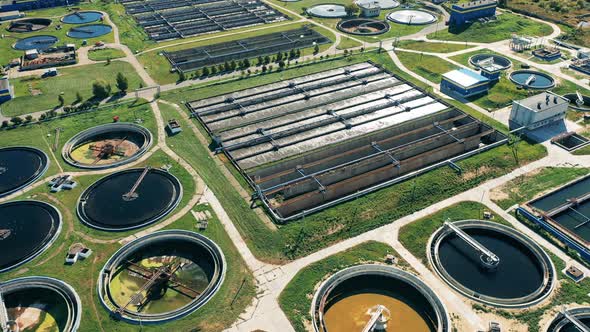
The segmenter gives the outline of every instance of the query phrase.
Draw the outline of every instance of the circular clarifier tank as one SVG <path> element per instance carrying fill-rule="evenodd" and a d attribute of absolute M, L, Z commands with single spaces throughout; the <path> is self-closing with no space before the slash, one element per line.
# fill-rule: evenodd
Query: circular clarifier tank
<path fill-rule="evenodd" d="M 144 127 L 131 123 L 111 123 L 90 128 L 75 135 L 67 141 L 62 150 L 62 156 L 67 163 L 76 167 L 90 169 L 100 169 L 116 167 L 129 163 L 138 159 L 148 150 L 152 143 L 152 134 Z"/>
<path fill-rule="evenodd" d="M 436 22 L 437 19 L 435 15 L 429 12 L 422 10 L 400 10 L 390 13 L 387 17 L 387 19 L 396 23 L 402 24 L 415 25 L 423 25 L 432 23 Z"/>
<path fill-rule="evenodd" d="M 378 6 L 382 9 L 392 9 L 397 7 L 401 4 L 398 1 L 394 0 L 357 0 L 355 3 L 360 6 L 363 5 L 376 5 Z"/>
<path fill-rule="evenodd" d="M 512 65 L 512 63 L 510 59 L 506 57 L 494 54 L 488 53 L 481 53 L 471 56 L 469 59 L 469 63 L 473 66 L 479 68 L 481 64 L 485 64 L 489 67 L 490 64 L 485 60 L 493 59 L 491 65 L 492 65 L 500 70 L 505 70 L 509 69 Z"/>
<path fill-rule="evenodd" d="M 15 279 L 6 282 L 0 283 L 0 301 L 4 302 L 8 319 L 8 331 L 47 331 L 74 332 L 79 330 L 82 309 L 80 298 L 73 288 L 64 282 L 54 278 L 34 276 Z"/>
<path fill-rule="evenodd" d="M 121 231 L 142 227 L 158 221 L 172 211 L 179 203 L 182 197 L 182 187 L 178 179 L 167 171 L 149 168 L 138 168 L 116 172 L 97 181 L 84 191 L 78 201 L 77 208 L 78 215 L 82 222 L 93 228 L 109 231 Z"/>
<path fill-rule="evenodd" d="M 48 156 L 42 151 L 38 149 L 29 147 L 9 147 L 0 149 L 0 197 L 6 196 L 26 187 L 34 182 L 46 172 L 49 164 Z"/>
<path fill-rule="evenodd" d="M 11 21 L 7 29 L 10 32 L 22 33 L 25 32 L 33 32 L 41 30 L 47 28 L 51 24 L 52 20 L 45 18 L 27 18 L 18 20 Z"/>
<path fill-rule="evenodd" d="M 370 320 L 374 311 L 379 305 L 383 306 L 383 315 L 389 319 L 387 323 L 387 331 L 438 332 L 450 331 L 450 323 L 446 309 L 434 292 L 414 275 L 392 267 L 379 265 L 359 265 L 342 270 L 328 278 L 319 288 L 312 301 L 313 327 L 316 332 L 341 331 L 362 331 Z"/>
<path fill-rule="evenodd" d="M 91 24 L 72 28 L 67 32 L 67 36 L 72 38 L 81 39 L 93 38 L 105 35 L 111 32 L 113 28 L 109 25 L 101 24 Z"/>
<path fill-rule="evenodd" d="M 581 330 L 576 327 L 562 312 L 558 314 L 550 324 L 546 331 L 549 332 L 580 332 Z M 578 308 L 572 308 L 567 310 L 569 316 L 572 317 L 582 324 L 588 329 L 590 329 L 590 307 L 580 307 Z"/>
<path fill-rule="evenodd" d="M 29 50 L 35 49 L 40 50 L 45 50 L 51 47 L 58 41 L 57 37 L 49 35 L 40 35 L 19 39 L 13 46 L 13 48 L 24 51 Z"/>
<path fill-rule="evenodd" d="M 535 89 L 539 90 L 551 88 L 555 86 L 555 80 L 549 75 L 541 72 L 529 70 L 519 70 L 511 73 L 509 77 L 512 82 L 517 85 L 527 89 Z"/>
<path fill-rule="evenodd" d="M 513 229 L 496 223 L 476 220 L 453 221 L 452 225 L 468 237 L 463 237 L 448 226 L 444 226 L 435 232 L 429 243 L 429 259 L 438 274 L 452 287 L 473 300 L 499 307 L 516 308 L 530 306 L 539 302 L 548 296 L 554 287 L 555 279 L 555 269 L 552 262 L 547 255 L 535 242 Z M 490 264 L 480 247 L 468 244 L 472 239 L 497 257 L 497 264 Z"/>
<path fill-rule="evenodd" d="M 312 16 L 323 18 L 339 18 L 346 17 L 347 15 L 346 9 L 344 5 L 338 4 L 318 4 L 311 7 L 307 9 L 307 13 Z"/>
<path fill-rule="evenodd" d="M 387 22 L 372 19 L 356 18 L 357 19 L 344 20 L 340 21 L 337 26 L 340 31 L 356 35 L 377 35 L 385 33 L 391 28 Z"/>
<path fill-rule="evenodd" d="M 565 98 L 569 100 L 570 102 L 570 108 L 571 108 L 577 111 L 586 112 L 590 112 L 590 96 L 579 95 L 581 96 L 581 101 L 580 99 L 576 93 L 571 93 L 563 96 Z"/>
<path fill-rule="evenodd" d="M 85 24 L 93 22 L 100 20 L 103 16 L 103 14 L 99 12 L 95 11 L 78 11 L 71 14 L 69 14 L 63 17 L 62 20 L 63 23 L 72 24 Z"/>
<path fill-rule="evenodd" d="M 61 216 L 58 210 L 51 205 L 40 201 L 26 200 L 21 201 L 14 201 L 0 204 L 0 253 L 0 272 L 4 272 L 15 268 L 31 260 L 39 255 L 47 249 L 55 240 L 59 234 L 62 225 Z"/>
<path fill-rule="evenodd" d="M 133 323 L 150 324 L 167 322 L 188 315 L 201 307 L 219 290 L 225 277 L 226 263 L 221 249 L 212 241 L 206 237 L 197 233 L 183 230 L 168 230 L 152 233 L 127 244 L 112 256 L 101 271 L 98 282 L 98 291 L 103 304 L 113 317 Z M 219 308 L 221 313 L 224 308 Z"/>

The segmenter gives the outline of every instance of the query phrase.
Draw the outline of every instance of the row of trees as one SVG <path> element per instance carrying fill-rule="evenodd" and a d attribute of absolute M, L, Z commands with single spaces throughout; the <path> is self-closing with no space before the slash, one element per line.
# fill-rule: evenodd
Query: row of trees
<path fill-rule="evenodd" d="M 236 61 L 235 60 L 229 61 L 225 61 L 225 63 L 202 68 L 198 73 L 192 75 L 192 77 L 205 77 L 215 75 L 219 73 L 230 73 L 239 70 L 246 71 L 254 64 L 248 59 Z M 278 64 L 279 68 L 284 68 L 289 61 L 295 60 L 301 57 L 301 49 L 292 49 L 288 52 L 278 52 L 273 56 L 258 56 L 255 66 L 260 67 L 264 73 L 265 72 L 272 67 L 271 63 L 275 63 Z M 181 81 L 188 79 L 187 74 L 180 71 L 179 76 Z M 314 54 L 319 53 L 319 46 L 315 45 L 314 50 Z"/>

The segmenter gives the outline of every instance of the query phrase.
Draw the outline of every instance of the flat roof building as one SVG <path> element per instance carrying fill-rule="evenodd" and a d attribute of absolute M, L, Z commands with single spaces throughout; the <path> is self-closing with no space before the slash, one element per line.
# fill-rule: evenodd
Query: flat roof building
<path fill-rule="evenodd" d="M 358 7 L 360 8 L 362 17 L 377 17 L 379 16 L 381 11 L 381 7 L 376 3 L 366 2 L 368 3 L 364 3 L 360 2 L 362 3 L 358 3 Z"/>
<path fill-rule="evenodd" d="M 459 69 L 448 72 L 442 75 L 442 78 L 440 88 L 442 92 L 452 96 L 457 96 L 465 98 L 485 93 L 489 90 L 490 79 L 479 74 L 471 70 L 464 68 Z"/>
<path fill-rule="evenodd" d="M 79 4 L 80 0 L 17 0 L 6 0 L 4 1 L 0 1 L 0 12 L 5 12 L 21 10 L 20 11 L 32 10 L 62 6 L 69 6 Z"/>
<path fill-rule="evenodd" d="M 0 12 L 0 21 L 6 21 L 20 18 L 24 16 L 24 14 L 19 11 L 10 11 L 6 12 Z"/>
<path fill-rule="evenodd" d="M 531 97 L 513 102 L 510 117 L 510 121 L 528 130 L 533 130 L 565 119 L 566 113 L 569 106 L 569 100 L 551 92 L 544 92 Z"/>
<path fill-rule="evenodd" d="M 497 0 L 477 0 L 465 3 L 453 4 L 451 8 L 451 13 L 449 21 L 449 25 L 454 26 L 460 26 L 479 19 L 493 17 L 496 15 Z"/>

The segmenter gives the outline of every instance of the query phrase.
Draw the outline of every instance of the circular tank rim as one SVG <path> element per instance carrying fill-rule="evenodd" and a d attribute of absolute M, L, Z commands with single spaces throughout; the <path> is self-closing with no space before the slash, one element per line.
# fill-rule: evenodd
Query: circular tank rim
<path fill-rule="evenodd" d="M 66 163 L 71 166 L 83 169 L 99 170 L 104 169 L 113 168 L 128 164 L 137 160 L 143 156 L 151 147 L 153 143 L 153 135 L 148 129 L 140 125 L 128 122 L 118 122 L 116 123 L 109 123 L 91 127 L 79 132 L 70 138 L 64 145 L 62 149 L 62 157 Z M 145 137 L 144 145 L 139 148 L 138 152 L 128 158 L 108 164 L 95 165 L 82 163 L 77 162 L 71 155 L 72 151 L 85 141 L 95 136 L 118 130 L 127 130 L 141 134 Z"/>
<path fill-rule="evenodd" d="M 517 70 L 515 71 L 514 71 L 509 74 L 509 78 L 512 83 L 518 86 L 520 86 L 533 90 L 542 90 L 549 89 L 555 87 L 556 81 L 555 83 L 555 79 L 551 76 L 542 72 L 534 70 Z M 520 73 L 528 73 L 546 77 L 547 78 L 551 81 L 551 84 L 547 86 L 539 87 L 535 87 L 524 85 L 516 81 L 513 77 L 515 74 L 519 74 Z"/>
<path fill-rule="evenodd" d="M 25 50 L 16 48 L 16 44 L 20 41 L 26 39 L 38 37 L 50 37 L 55 40 L 54 41 L 52 44 L 53 45 L 59 42 L 59 38 L 55 36 L 51 35 L 33 35 L 35 36 L 30 36 L 18 39 L 16 41 L 11 47 L 16 50 L 21 51 L 27 51 Z M 52 47 L 51 45 L 50 47 Z"/>
<path fill-rule="evenodd" d="M 0 273 L 7 272 L 23 265 L 31 261 L 39 256 L 43 253 L 56 241 L 60 234 L 62 229 L 63 223 L 63 218 L 61 212 L 53 205 L 46 202 L 37 200 L 28 199 L 26 200 L 22 200 L 12 201 L 0 203 L 0 207 L 7 205 L 11 205 L 25 203 L 32 203 L 44 205 L 52 209 L 57 213 L 58 221 L 58 225 L 55 233 L 49 241 L 45 245 L 35 252 L 30 255 L 26 258 L 16 264 L 10 266 L 3 269 L 0 269 Z"/>
<path fill-rule="evenodd" d="M 69 13 L 71 14 L 67 14 L 60 18 L 60 22 L 67 24 L 77 25 L 86 24 L 99 21 L 101 19 L 99 18 L 95 20 L 82 23 L 68 23 L 64 21 L 65 17 L 71 16 L 72 15 L 76 15 L 73 13 Z M 84 13 L 86 12 L 97 13 L 101 14 L 104 18 L 104 13 L 100 11 L 94 10 L 84 10 L 82 11 L 77 11 L 77 13 Z"/>
<path fill-rule="evenodd" d="M 432 24 L 438 21 L 438 15 L 434 13 L 424 9 L 402 9 L 400 10 L 392 11 L 386 15 L 386 19 L 393 22 L 398 24 L 409 25 L 427 25 Z M 400 11 L 413 11 L 424 12 L 434 17 L 431 21 L 425 22 L 416 23 L 412 22 L 403 22 L 392 18 L 392 14 L 393 14 Z"/>
<path fill-rule="evenodd" d="M 487 56 L 492 57 L 495 59 L 499 58 L 508 62 L 508 64 L 502 67 L 502 71 L 510 69 L 513 65 L 512 61 L 507 57 L 490 53 L 477 53 L 479 54 L 475 54 L 470 57 L 469 56 L 468 62 L 473 66 L 477 68 L 479 68 L 479 66 L 474 61 L 475 57 Z"/>
<path fill-rule="evenodd" d="M 316 7 L 326 5 L 339 6 L 344 8 L 345 9 L 344 5 L 340 3 L 333 3 L 327 2 L 329 3 L 319 3 L 312 6 L 306 9 L 306 13 L 314 17 L 320 18 L 335 19 L 347 17 L 347 15 L 341 16 L 340 15 L 336 16 L 332 16 L 316 14 L 312 13 L 311 10 Z"/>
<path fill-rule="evenodd" d="M 85 189 L 79 197 L 76 204 L 76 213 L 81 222 L 85 225 L 91 228 L 101 230 L 103 231 L 116 232 L 126 231 L 141 228 L 153 224 L 164 218 L 176 208 L 180 203 L 183 197 L 183 188 L 181 183 L 176 176 L 169 172 L 156 168 L 152 168 L 149 172 L 157 172 L 170 178 L 174 183 L 178 185 L 178 195 L 173 204 L 147 221 L 137 225 L 122 228 L 106 227 L 95 225 L 89 222 L 82 210 L 82 201 L 95 187 L 113 176 L 126 173 L 143 170 L 143 168 L 131 168 L 109 174 L 97 180 Z"/>
<path fill-rule="evenodd" d="M 341 283 L 351 278 L 366 274 L 375 274 L 394 278 L 404 282 L 412 286 L 429 302 L 437 316 L 437 322 L 438 327 L 437 332 L 449 332 L 451 324 L 449 315 L 446 307 L 434 290 L 421 280 L 415 275 L 397 268 L 375 264 L 363 264 L 350 267 L 340 270 L 332 275 L 320 285 L 313 297 L 310 310 L 312 318 L 312 324 L 315 332 L 324 332 L 319 329 L 319 322 L 316 317 L 321 315 L 321 313 L 316 314 L 319 304 L 319 300 Z M 323 318 L 318 319 L 322 322 Z"/>
<path fill-rule="evenodd" d="M 44 20 L 48 20 L 49 22 L 47 25 L 42 28 L 36 30 L 28 31 L 11 31 L 10 28 L 10 24 L 4 29 L 7 31 L 13 33 L 29 33 L 41 31 L 48 28 L 49 27 L 53 24 L 53 20 L 49 18 L 37 17 L 27 17 L 15 20 L 10 20 L 11 24 L 14 22 L 27 21 L 37 19 Z"/>
<path fill-rule="evenodd" d="M 0 148 L 0 152 L 4 150 L 17 149 L 23 149 L 33 151 L 39 154 L 45 162 L 45 165 L 37 175 L 25 183 L 18 187 L 14 189 L 8 191 L 4 193 L 0 193 L 0 198 L 7 196 L 24 189 L 29 186 L 40 178 L 45 174 L 48 169 L 51 162 L 47 154 L 43 151 L 37 148 L 28 146 L 12 146 L 8 147 L 4 147 Z"/>
<path fill-rule="evenodd" d="M 477 297 L 473 295 L 474 292 L 462 285 L 448 274 L 441 266 L 438 256 L 438 249 L 441 242 L 450 232 L 443 225 L 435 231 L 429 239 L 427 247 L 427 255 L 430 266 L 434 269 L 438 277 L 460 294 L 474 301 L 501 308 L 513 309 L 529 307 L 540 302 L 549 296 L 555 288 L 556 279 L 555 277 L 556 273 L 555 266 L 545 251 L 535 242 L 517 230 L 504 225 L 492 222 L 473 219 L 452 222 L 458 226 L 467 226 L 471 228 L 482 228 L 499 232 L 521 242 L 529 248 L 541 263 L 545 273 L 542 284 L 535 292 L 524 297 L 508 299 L 498 298 L 481 294 Z M 433 256 L 433 253 L 437 256 L 436 260 Z"/>
<path fill-rule="evenodd" d="M 135 324 L 155 324 L 169 322 L 186 316 L 196 311 L 207 303 L 218 291 L 221 287 L 225 279 L 227 267 L 226 259 L 223 252 L 216 242 L 199 233 L 185 230 L 174 229 L 170 230 L 157 231 L 142 237 L 136 239 L 124 245 L 113 254 L 105 264 L 101 270 L 98 278 L 97 287 L 97 291 L 101 302 L 105 309 L 114 315 L 114 305 L 110 300 L 108 304 L 105 297 L 109 297 L 108 285 L 110 280 L 110 272 L 115 270 L 122 260 L 148 244 L 152 240 L 163 241 L 161 240 L 178 239 L 187 240 L 203 247 L 208 251 L 215 262 L 216 271 L 214 272 L 215 278 L 201 294 L 204 294 L 188 304 L 173 311 L 165 313 L 155 314 L 130 313 L 126 310 L 124 315 L 119 317 L 124 321 Z"/>
<path fill-rule="evenodd" d="M 369 36 L 380 35 L 388 32 L 391 28 L 388 22 L 374 19 L 366 18 L 352 18 L 354 19 L 341 20 L 337 25 L 337 29 L 342 32 L 345 33 L 353 35 L 365 36 Z M 368 23 L 380 23 L 385 25 L 386 29 L 385 30 L 381 30 L 377 32 L 364 33 L 354 32 L 348 31 L 343 28 L 342 29 L 342 25 L 353 21 L 364 21 Z"/>
<path fill-rule="evenodd" d="M 582 97 L 584 100 L 584 106 L 582 107 L 577 106 L 575 103 L 572 103 L 570 97 L 575 98 L 577 99 L 577 95 L 574 93 L 567 93 L 569 94 L 564 94 L 563 97 L 569 100 L 570 100 L 569 108 L 574 109 L 572 110 L 583 112 L 590 112 L 590 96 L 582 95 Z"/>
<path fill-rule="evenodd" d="M 55 278 L 43 276 L 30 276 L 28 277 L 21 277 L 4 282 L 0 282 L 0 290 L 3 294 L 14 292 L 31 287 L 39 287 L 51 290 L 59 294 L 65 301 L 68 307 L 68 320 L 64 332 L 74 332 L 78 331 L 81 320 L 82 312 L 82 304 L 79 296 L 73 287 L 64 281 Z"/>
<path fill-rule="evenodd" d="M 546 325 L 547 327 L 543 329 L 543 331 L 550 332 L 558 332 L 570 321 L 563 318 L 565 317 L 560 312 Z M 590 306 L 584 307 L 578 307 L 567 309 L 568 312 L 578 318 L 590 318 Z M 555 324 L 554 328 L 550 329 L 553 324 Z"/>
<path fill-rule="evenodd" d="M 383 7 L 379 6 L 381 9 L 382 10 L 387 10 L 396 8 L 400 6 L 401 4 L 398 0 L 394 0 L 392 1 L 396 3 L 396 5 L 392 6 Z M 372 2 L 369 0 L 355 0 L 354 3 L 358 6 L 359 6 L 364 2 Z"/>
<path fill-rule="evenodd" d="M 66 33 L 66 36 L 70 38 L 77 39 L 89 39 L 101 37 L 113 32 L 113 28 L 111 25 L 103 23 L 94 23 L 88 22 L 92 24 L 88 24 L 84 23 L 83 25 L 78 25 L 69 29 Z M 70 35 L 70 33 L 73 29 L 86 27 L 90 27 L 91 26 L 105 26 L 110 28 L 110 31 L 107 32 L 99 35 L 94 36 L 82 37 L 75 37 Z"/>

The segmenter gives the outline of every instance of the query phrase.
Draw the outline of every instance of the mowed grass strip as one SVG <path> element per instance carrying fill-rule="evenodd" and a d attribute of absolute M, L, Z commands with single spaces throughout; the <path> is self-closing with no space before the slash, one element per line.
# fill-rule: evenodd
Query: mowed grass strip
<path fill-rule="evenodd" d="M 459 67 L 443 59 L 436 56 L 419 53 L 397 51 L 396 53 L 402 63 L 410 70 L 415 73 L 416 73 L 434 83 L 440 83 L 442 79 L 443 74 L 455 69 L 458 69 Z"/>
<path fill-rule="evenodd" d="M 430 42 L 415 40 L 402 40 L 397 43 L 395 47 L 406 49 L 435 53 L 450 53 L 467 49 L 475 47 L 471 45 L 434 42 Z"/>
<path fill-rule="evenodd" d="M 143 82 L 130 64 L 123 61 L 113 61 L 109 64 L 104 63 L 66 68 L 58 68 L 58 76 L 42 78 L 37 75 L 23 77 L 11 80 L 15 93 L 15 98 L 1 105 L 0 110 L 4 116 L 15 116 L 52 109 L 60 106 L 57 96 L 62 95 L 66 105 L 76 102 L 76 93 L 80 93 L 83 101 L 92 97 L 92 82 L 99 79 L 107 82 L 111 85 L 113 93 L 117 91 L 116 84 L 116 75 L 120 72 L 128 78 L 129 90 L 137 89 Z"/>
<path fill-rule="evenodd" d="M 90 60 L 97 61 L 105 61 L 105 60 L 121 58 L 125 57 L 125 53 L 121 50 L 112 48 L 106 48 L 102 49 L 92 50 L 88 52 L 88 57 Z"/>

